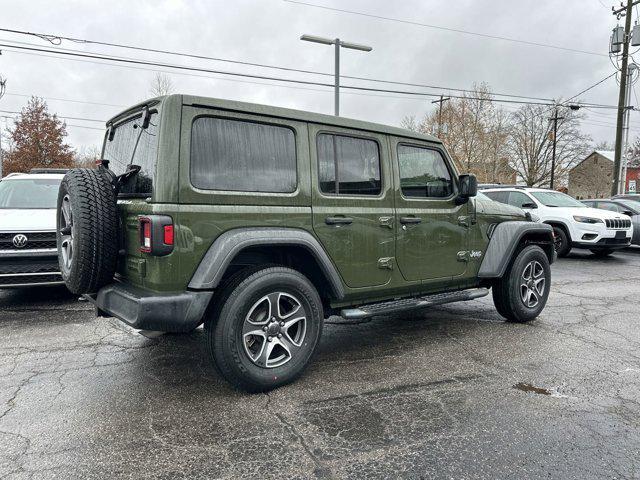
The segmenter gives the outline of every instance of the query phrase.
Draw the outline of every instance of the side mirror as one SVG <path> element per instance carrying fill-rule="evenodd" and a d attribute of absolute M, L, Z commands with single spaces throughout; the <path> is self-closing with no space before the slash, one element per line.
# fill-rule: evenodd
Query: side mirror
<path fill-rule="evenodd" d="M 459 194 L 457 200 L 459 204 L 465 203 L 468 199 L 477 195 L 477 180 L 475 176 L 470 174 L 459 175 Z"/>
<path fill-rule="evenodd" d="M 530 203 L 525 203 L 521 205 L 521 208 L 526 209 L 535 209 L 539 207 L 534 203 L 532 202 Z"/>
<path fill-rule="evenodd" d="M 631 211 L 629 210 L 625 210 L 621 212 L 622 214 L 632 217 L 634 216 L 634 213 Z"/>

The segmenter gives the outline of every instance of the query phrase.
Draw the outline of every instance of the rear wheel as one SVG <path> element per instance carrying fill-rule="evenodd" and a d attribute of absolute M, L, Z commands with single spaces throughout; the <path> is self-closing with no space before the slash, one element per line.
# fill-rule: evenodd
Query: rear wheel
<path fill-rule="evenodd" d="M 563 228 L 558 226 L 553 225 L 554 241 L 554 246 L 558 257 L 563 257 L 567 256 L 571 249 L 570 239 L 569 236 Z"/>
<path fill-rule="evenodd" d="M 238 388 L 252 392 L 266 391 L 290 383 L 300 376 L 310 362 L 322 333 L 323 319 L 322 302 L 313 284 L 301 273 L 285 267 L 270 267 L 239 275 L 235 280 L 235 284 L 229 286 L 208 315 L 205 325 L 207 333 L 209 352 L 216 366 L 225 379 Z"/>
<path fill-rule="evenodd" d="M 545 307 L 548 298 L 550 286 L 550 267 L 548 259 L 543 250 L 537 246 L 530 245 L 526 247 L 518 254 L 501 279 L 497 280 L 492 289 L 494 303 L 499 313 L 509 321 L 516 322 L 527 322 L 537 317 Z"/>
<path fill-rule="evenodd" d="M 609 249 L 592 249 L 594 250 L 589 250 L 597 257 L 605 257 L 611 255 L 613 252 L 613 250 Z"/>

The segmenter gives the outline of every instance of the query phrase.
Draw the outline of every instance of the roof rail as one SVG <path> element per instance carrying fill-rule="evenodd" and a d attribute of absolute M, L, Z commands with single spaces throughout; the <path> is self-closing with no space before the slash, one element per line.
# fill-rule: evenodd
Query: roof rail
<path fill-rule="evenodd" d="M 482 190 L 483 189 L 524 189 L 528 187 L 519 185 L 502 184 L 481 184 L 477 187 Z"/>
<path fill-rule="evenodd" d="M 65 174 L 71 169 L 63 168 L 34 168 L 29 171 L 30 174 L 44 174 L 48 173 L 55 174 Z"/>
<path fill-rule="evenodd" d="M 13 172 L 8 174 L 4 177 L 3 177 L 4 179 L 19 175 L 23 174 L 19 172 Z"/>

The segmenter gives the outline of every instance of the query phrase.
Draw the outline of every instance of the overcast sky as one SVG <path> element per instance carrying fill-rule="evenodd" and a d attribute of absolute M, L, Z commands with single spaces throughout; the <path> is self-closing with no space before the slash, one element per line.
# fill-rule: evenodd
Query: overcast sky
<path fill-rule="evenodd" d="M 318 71 L 333 72 L 333 48 L 298 40 L 302 33 L 333 37 L 374 47 L 370 53 L 342 49 L 342 73 L 349 75 L 458 88 L 471 88 L 474 83 L 486 82 L 494 92 L 550 98 L 568 98 L 615 71 L 607 55 L 610 31 L 617 24 L 607 0 L 461 0 L 456 2 L 429 0 L 301 0 L 307 3 L 414 22 L 587 51 L 591 54 L 523 44 L 297 4 L 281 0 L 218 0 L 90 1 L 4 0 L 0 6 L 0 28 L 32 31 Z M 0 110 L 21 110 L 30 94 L 45 97 L 51 110 L 63 117 L 78 117 L 105 120 L 125 107 L 148 97 L 154 74 L 150 69 L 132 68 L 13 52 L 11 48 L 1 47 L 0 75 L 7 79 L 7 93 L 0 101 Z M 167 70 L 178 92 L 270 104 L 325 113 L 333 113 L 333 91 L 326 87 L 285 85 L 206 74 L 193 75 Z M 377 93 L 369 94 L 342 92 L 341 115 L 396 125 L 407 115 L 423 116 L 432 106 L 429 99 Z M 239 72 L 330 82 L 331 78 L 209 61 L 201 61 L 128 50 L 63 42 L 61 47 L 92 52 Z M 597 141 L 613 141 L 615 134 L 613 110 L 591 110 L 582 128 Z M 102 132 L 84 127 L 103 128 L 101 123 L 68 119 L 69 142 L 75 147 L 102 144 Z M 580 97 L 584 101 L 612 105 L 617 103 L 617 81 L 612 78 Z M 0 40 L 27 42 L 51 49 L 51 45 L 38 38 L 0 32 Z M 631 114 L 631 128 L 640 131 L 640 113 Z M 380 87 L 375 84 L 344 79 L 344 83 Z M 412 89 L 447 94 L 447 90 Z"/>

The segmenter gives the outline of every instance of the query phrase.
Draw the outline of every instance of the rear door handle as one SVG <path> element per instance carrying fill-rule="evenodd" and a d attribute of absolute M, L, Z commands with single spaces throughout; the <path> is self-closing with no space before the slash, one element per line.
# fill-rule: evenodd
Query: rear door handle
<path fill-rule="evenodd" d="M 329 217 L 325 217 L 325 223 L 328 225 L 348 225 L 353 223 L 353 218 L 349 217 L 339 216 L 333 216 Z"/>
<path fill-rule="evenodd" d="M 418 217 L 402 217 L 401 216 L 400 221 L 402 224 L 418 224 L 422 222 L 422 219 Z"/>

